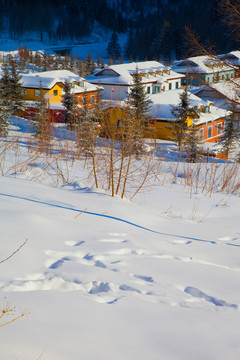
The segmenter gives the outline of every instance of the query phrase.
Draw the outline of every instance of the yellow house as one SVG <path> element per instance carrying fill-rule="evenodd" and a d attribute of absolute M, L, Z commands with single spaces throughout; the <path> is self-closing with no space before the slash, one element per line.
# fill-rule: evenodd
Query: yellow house
<path fill-rule="evenodd" d="M 78 98 L 82 97 L 84 93 L 91 94 L 95 99 L 99 89 L 97 86 L 90 84 L 83 78 L 67 70 L 56 70 L 54 71 L 50 71 L 44 72 L 34 73 L 23 75 L 21 79 L 22 87 L 22 91 L 25 101 L 37 101 L 40 99 L 41 91 L 42 91 L 45 98 L 50 104 L 55 103 L 60 103 L 62 102 L 64 83 L 66 81 L 72 84 L 72 93 Z M 90 100 L 92 100 L 91 97 L 90 95 Z"/>
<path fill-rule="evenodd" d="M 172 113 L 172 109 L 180 104 L 180 96 L 183 90 L 175 90 L 175 91 L 151 95 L 150 98 L 152 101 L 150 115 L 151 119 L 146 123 L 145 136 L 149 138 L 159 138 L 165 140 L 169 140 L 170 138 L 174 138 L 172 127 L 173 124 L 176 120 Z M 196 111 L 193 116 L 189 116 L 186 121 L 188 127 L 192 126 L 192 118 L 195 118 L 195 123 L 194 125 L 198 131 L 199 140 L 206 142 L 217 142 L 222 135 L 225 119 L 227 115 L 226 110 L 214 106 L 211 102 L 202 100 L 192 93 L 188 93 L 189 97 L 190 106 L 196 108 Z"/>
<path fill-rule="evenodd" d="M 62 94 L 63 84 L 61 83 L 57 83 L 51 88 L 44 88 L 42 85 L 38 85 L 40 86 L 35 88 L 28 87 L 24 87 L 22 92 L 24 96 L 24 100 L 29 100 L 36 101 L 40 99 L 41 91 L 40 89 L 42 88 L 42 92 L 44 97 L 51 103 L 60 103 L 62 99 Z"/>

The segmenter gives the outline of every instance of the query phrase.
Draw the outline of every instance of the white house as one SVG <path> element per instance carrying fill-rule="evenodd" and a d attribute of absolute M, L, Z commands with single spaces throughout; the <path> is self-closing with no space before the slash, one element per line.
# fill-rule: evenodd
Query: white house
<path fill-rule="evenodd" d="M 160 63 L 155 61 L 146 61 L 137 63 L 133 62 L 124 64 L 112 65 L 98 71 L 90 77 L 86 78 L 88 82 L 97 85 L 102 86 L 104 89 L 102 93 L 103 99 L 110 100 L 124 100 L 128 95 L 132 86 L 134 85 L 134 75 L 137 70 L 142 77 L 142 83 L 144 84 L 147 94 L 155 94 L 167 91 L 178 89 L 181 87 L 181 79 L 186 76 L 175 72 L 169 67 L 167 67 Z"/>

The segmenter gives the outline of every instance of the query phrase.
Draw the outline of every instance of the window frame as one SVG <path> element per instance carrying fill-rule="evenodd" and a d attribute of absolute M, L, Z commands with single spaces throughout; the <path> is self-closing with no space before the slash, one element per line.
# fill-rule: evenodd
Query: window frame
<path fill-rule="evenodd" d="M 208 126 L 207 133 L 207 137 L 208 139 L 213 137 L 213 126 L 211 125 L 212 126 Z M 211 132 L 211 136 L 209 136 L 209 130 Z"/>
<path fill-rule="evenodd" d="M 217 122 L 217 135 L 222 135 L 223 131 L 223 122 L 219 122 L 218 124 Z"/>
<path fill-rule="evenodd" d="M 203 128 L 199 128 L 198 133 L 198 137 L 199 141 L 203 141 L 204 137 L 204 129 Z"/>
<path fill-rule="evenodd" d="M 37 97 L 41 97 L 41 89 L 35 89 L 34 92 L 34 96 Z"/>

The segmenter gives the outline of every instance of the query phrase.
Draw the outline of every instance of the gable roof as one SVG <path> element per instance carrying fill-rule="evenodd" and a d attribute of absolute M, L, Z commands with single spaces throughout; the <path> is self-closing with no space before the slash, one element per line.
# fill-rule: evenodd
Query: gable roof
<path fill-rule="evenodd" d="M 190 57 L 186 59 L 177 61 L 174 62 L 173 69 L 178 72 L 187 73 L 193 73 L 191 72 L 200 73 L 213 73 L 217 71 L 222 71 L 233 70 L 232 67 L 226 66 L 221 60 L 215 59 L 211 57 L 203 55 L 203 56 Z"/>
<path fill-rule="evenodd" d="M 224 98 L 227 100 L 238 101 L 240 100 L 240 78 L 232 80 L 226 81 L 219 83 L 212 83 L 206 86 L 206 85 L 201 87 L 197 90 L 196 90 L 195 94 L 199 95 L 204 92 L 212 92 L 214 95 L 214 92 L 219 94 Z"/>
<path fill-rule="evenodd" d="M 172 79 L 184 77 L 184 75 L 181 75 L 175 72 L 169 67 L 167 67 L 160 63 L 156 61 L 146 61 L 137 63 L 136 62 L 114 65 L 109 66 L 103 69 L 99 70 L 94 74 L 87 78 L 88 81 L 95 84 L 116 85 L 125 85 L 130 86 L 134 84 L 133 75 L 136 73 L 137 69 L 139 73 L 148 75 L 146 77 L 142 77 L 142 84 L 153 83 L 162 83 L 165 81 Z M 165 71 L 161 77 L 155 72 L 162 72 L 167 70 L 171 73 L 169 75 Z M 154 72 L 156 76 L 151 75 Z"/>
<path fill-rule="evenodd" d="M 170 92 L 165 92 L 158 94 L 154 94 L 149 96 L 153 103 L 151 105 L 150 115 L 155 118 L 163 120 L 168 120 L 172 121 L 174 118 L 171 112 L 173 106 L 177 106 L 180 102 L 179 96 L 184 90 L 175 90 Z M 211 106 L 211 113 L 200 113 L 200 118 L 196 121 L 196 125 L 216 120 L 227 115 L 226 110 L 213 106 Z M 189 92 L 188 93 L 190 102 L 190 106 L 193 107 L 197 106 L 199 108 L 202 106 L 206 107 L 212 103 L 209 101 L 205 101 L 201 99 L 197 96 Z"/>
<path fill-rule="evenodd" d="M 72 92 L 77 93 L 88 91 L 97 91 L 99 88 L 87 82 L 84 78 L 77 75 L 70 71 L 66 70 L 54 70 L 52 71 L 41 72 L 26 74 L 22 75 L 21 81 L 22 87 L 29 88 L 41 88 L 50 90 L 58 83 L 64 84 L 65 80 L 70 83 L 77 82 L 78 84 L 82 83 L 83 86 L 76 85 L 72 90 Z"/>
<path fill-rule="evenodd" d="M 238 51 L 232 51 L 226 54 L 220 55 L 219 54 L 219 58 L 230 63 L 231 64 L 240 65 L 240 51 L 236 50 Z"/>

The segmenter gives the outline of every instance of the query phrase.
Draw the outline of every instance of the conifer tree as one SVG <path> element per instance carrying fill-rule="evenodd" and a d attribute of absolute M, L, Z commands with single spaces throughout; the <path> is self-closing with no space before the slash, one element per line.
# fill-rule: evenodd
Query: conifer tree
<path fill-rule="evenodd" d="M 48 56 L 46 51 L 44 51 L 43 60 L 43 71 L 48 71 L 49 64 L 48 60 Z"/>
<path fill-rule="evenodd" d="M 114 59 L 117 59 L 121 57 L 121 51 L 122 53 L 121 47 L 119 43 L 118 37 L 116 33 L 117 32 L 113 32 L 111 36 L 111 38 L 109 42 L 106 50 L 107 50 L 108 55 Z"/>
<path fill-rule="evenodd" d="M 62 103 L 65 108 L 66 112 L 65 111 L 64 119 L 65 123 L 69 125 L 70 129 L 73 130 L 75 124 L 79 123 L 78 122 L 79 112 L 78 103 L 76 98 L 72 92 L 71 89 L 71 83 L 70 83 L 66 81 L 64 84 L 63 94 L 64 92 Z"/>
<path fill-rule="evenodd" d="M 92 111 L 89 106 L 89 102 L 87 98 L 87 93 L 84 93 L 82 100 L 82 104 L 81 113 L 79 118 L 78 135 L 77 143 L 80 150 L 82 152 L 87 156 L 89 156 L 87 155 L 93 156 L 94 151 L 96 144 L 97 138 L 98 132 L 97 134 L 97 129 L 93 120 Z"/>
<path fill-rule="evenodd" d="M 69 66 L 69 58 L 68 54 L 66 54 L 63 61 L 63 69 L 64 69 L 68 70 Z"/>
<path fill-rule="evenodd" d="M 10 65 L 10 94 L 11 92 L 10 97 L 12 104 L 12 113 L 19 116 L 24 109 L 23 100 L 24 97 L 22 91 L 21 82 L 21 78 L 22 78 L 19 74 L 19 72 L 16 60 L 12 59 L 11 58 Z"/>
<path fill-rule="evenodd" d="M 39 142 L 40 147 L 41 151 L 45 151 L 48 152 L 49 150 L 49 146 L 51 138 L 51 129 L 49 111 L 47 108 L 47 101 L 44 97 L 42 89 L 41 82 L 40 83 L 40 97 L 38 103 L 37 101 L 37 106 L 35 114 L 35 136 Z"/>
<path fill-rule="evenodd" d="M 198 130 L 196 126 L 196 119 L 195 119 L 192 114 L 192 124 L 188 127 L 186 136 L 184 144 L 184 148 L 186 153 L 187 162 L 192 163 L 201 162 L 202 158 L 201 147 L 201 143 L 199 140 L 198 134 Z"/>
<path fill-rule="evenodd" d="M 85 62 L 86 68 L 85 67 L 86 75 L 84 76 L 90 76 L 94 71 L 96 67 L 94 60 L 90 52 L 89 52 L 88 56 Z"/>
<path fill-rule="evenodd" d="M 130 93 L 129 93 L 127 102 L 130 107 L 131 108 L 135 118 L 139 120 L 142 124 L 143 125 L 148 116 L 148 114 L 150 110 L 152 102 L 149 98 L 146 93 L 145 88 L 142 82 L 142 78 L 137 68 L 135 73 L 133 77 L 133 85 L 131 88 Z"/>
<path fill-rule="evenodd" d="M 9 123 L 8 119 L 12 112 L 13 108 L 12 109 L 11 94 L 11 80 L 9 71 L 7 66 L 6 64 L 3 66 L 2 77 L 0 81 L 0 136 L 7 136 Z"/>
<path fill-rule="evenodd" d="M 185 87 L 183 92 L 181 92 L 179 96 L 180 100 L 180 103 L 172 108 L 171 112 L 175 119 L 172 124 L 172 125 L 168 127 L 172 130 L 173 137 L 170 137 L 170 140 L 177 142 L 178 146 L 179 154 L 179 158 L 181 152 L 182 146 L 187 136 L 188 126 L 187 122 L 188 118 L 196 112 L 196 109 L 190 106 L 190 102 L 189 95 L 187 89 L 187 87 Z"/>
<path fill-rule="evenodd" d="M 145 121 L 147 120 L 151 105 L 152 101 L 148 97 L 145 90 L 144 86 L 142 82 L 142 78 L 137 69 L 134 75 L 133 80 L 133 85 L 128 96 L 127 103 L 129 107 L 131 112 L 132 120 L 135 124 L 134 128 L 135 128 L 132 138 L 133 142 L 132 147 L 134 153 L 138 156 L 140 156 L 143 150 L 143 132 L 145 125 Z"/>
<path fill-rule="evenodd" d="M 226 154 L 227 159 L 228 157 L 230 152 L 234 150 L 240 143 L 240 109 L 236 102 L 233 101 L 230 105 L 229 109 L 230 113 L 228 117 L 226 118 L 224 130 L 222 136 L 220 140 L 220 143 L 222 147 L 222 153 Z"/>
<path fill-rule="evenodd" d="M 74 54 L 72 54 L 70 60 L 70 65 L 71 71 L 73 71 L 74 73 L 75 67 L 75 63 L 76 65 Z"/>

